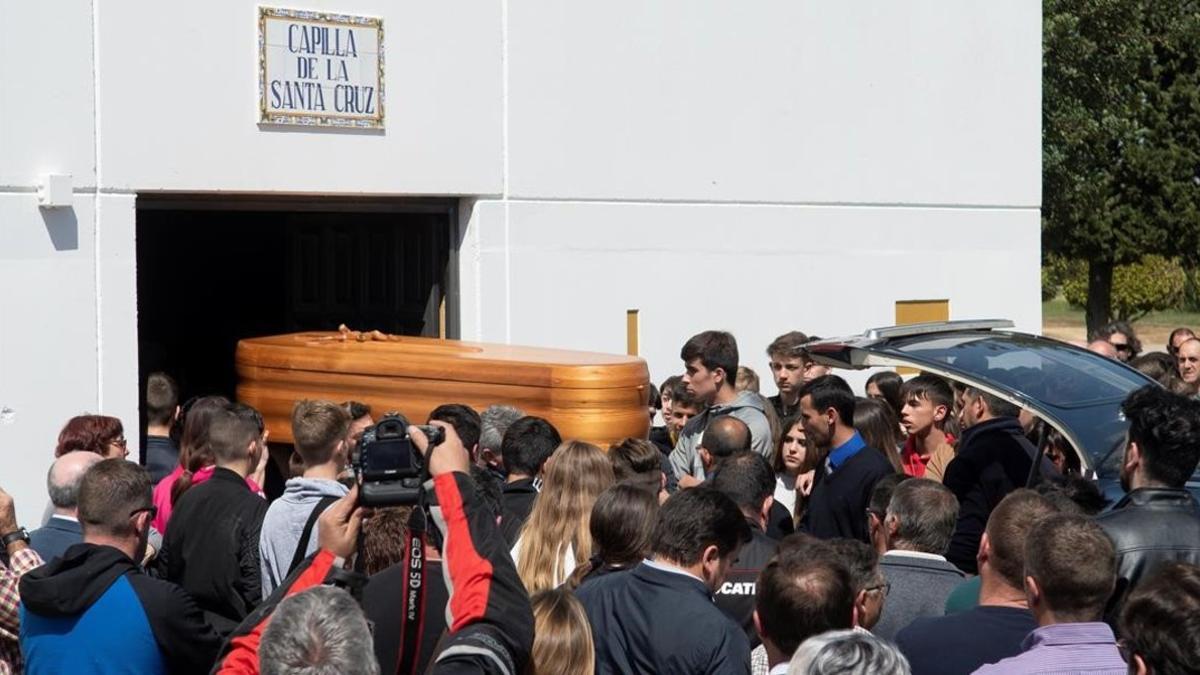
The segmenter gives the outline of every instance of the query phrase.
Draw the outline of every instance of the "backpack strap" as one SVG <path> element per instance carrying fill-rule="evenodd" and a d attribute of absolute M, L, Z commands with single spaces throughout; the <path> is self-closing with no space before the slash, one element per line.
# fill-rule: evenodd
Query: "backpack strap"
<path fill-rule="evenodd" d="M 308 545 L 315 525 L 322 512 L 340 498 L 332 496 L 324 496 L 316 504 L 306 522 L 292 560 L 285 575 L 289 575 L 299 566 L 306 556 Z"/>

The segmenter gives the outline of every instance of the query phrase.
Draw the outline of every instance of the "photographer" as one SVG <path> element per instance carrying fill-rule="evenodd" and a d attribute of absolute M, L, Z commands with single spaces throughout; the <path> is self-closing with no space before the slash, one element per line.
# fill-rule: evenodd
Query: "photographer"
<path fill-rule="evenodd" d="M 431 450 L 424 432 L 412 426 L 407 431 L 416 447 L 425 457 L 439 507 L 433 517 L 443 536 L 444 571 L 451 594 L 448 607 L 450 631 L 431 671 L 441 674 L 523 672 L 532 643 L 533 619 L 529 600 L 507 553 L 507 547 L 496 527 L 493 514 L 483 503 L 468 475 L 469 457 L 452 426 L 436 422 L 445 431 L 445 441 Z M 320 518 L 318 536 L 320 550 L 300 566 L 232 635 L 215 670 L 222 673 L 259 673 L 258 645 L 275 606 L 285 597 L 315 586 L 348 577 L 343 563 L 355 553 L 364 510 L 357 506 L 357 488 L 329 508 Z"/>

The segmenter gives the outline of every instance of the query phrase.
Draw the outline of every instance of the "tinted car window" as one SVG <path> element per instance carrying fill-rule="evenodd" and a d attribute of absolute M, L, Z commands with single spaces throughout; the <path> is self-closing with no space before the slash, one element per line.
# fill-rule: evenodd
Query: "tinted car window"
<path fill-rule="evenodd" d="M 970 373 L 982 381 L 994 383 L 1003 389 L 1019 391 L 1029 397 L 1059 408 L 1084 407 L 1107 401 L 1122 400 L 1131 391 L 1145 385 L 1147 381 L 1141 374 L 1114 361 L 1098 358 L 1092 354 L 1066 345 L 1014 335 L 983 336 L 975 334 L 893 339 L 881 352 L 891 352 L 933 363 L 942 363 Z"/>

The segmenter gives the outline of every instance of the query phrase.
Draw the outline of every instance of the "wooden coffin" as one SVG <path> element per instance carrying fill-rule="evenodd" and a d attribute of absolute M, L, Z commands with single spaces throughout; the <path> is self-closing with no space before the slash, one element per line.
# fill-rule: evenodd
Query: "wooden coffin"
<path fill-rule="evenodd" d="M 442 403 L 465 403 L 480 411 L 492 404 L 508 404 L 551 421 L 565 439 L 581 439 L 603 446 L 628 436 L 645 437 L 648 430 L 647 395 L 649 376 L 646 364 L 641 358 L 595 353 L 396 336 L 367 341 L 347 340 L 343 334 L 312 332 L 240 340 L 237 347 L 238 399 L 258 409 L 265 417 L 272 441 L 291 442 L 290 416 L 294 402 L 302 399 L 357 400 L 370 405 L 376 418 L 386 411 L 398 410 L 414 423 L 423 423 L 431 410 Z"/>

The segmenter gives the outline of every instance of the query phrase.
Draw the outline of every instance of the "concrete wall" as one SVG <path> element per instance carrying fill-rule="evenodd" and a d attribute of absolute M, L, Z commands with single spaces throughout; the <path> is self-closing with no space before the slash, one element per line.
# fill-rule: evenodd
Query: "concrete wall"
<path fill-rule="evenodd" d="M 641 310 L 641 346 L 656 381 L 679 369 L 678 348 L 689 335 L 711 326 L 735 330 L 746 362 L 768 379 L 763 348 L 776 334 L 795 328 L 828 336 L 891 323 L 896 299 L 950 298 L 952 317 L 1011 316 L 1025 330 L 1040 328 L 1038 230 L 1040 195 L 1040 3 L 971 1 L 694 3 L 677 0 L 593 4 L 527 0 L 426 3 L 373 0 L 311 0 L 298 8 L 380 16 L 385 21 L 387 119 L 385 132 L 262 129 L 256 122 L 256 6 L 250 1 L 144 7 L 105 0 L 4 4 L 0 11 L 0 386 L 0 447 L 8 454 L 1 486 L 15 495 L 22 520 L 33 525 L 45 504 L 44 475 L 58 429 L 69 416 L 89 410 L 123 418 L 132 447 L 137 444 L 135 195 L 147 192 L 344 194 L 462 196 L 461 323 L 463 338 L 623 352 L 625 309 Z M 52 172 L 74 175 L 74 207 L 49 212 L 37 208 L 38 175 Z"/>
<path fill-rule="evenodd" d="M 777 335 L 795 328 L 828 337 L 893 323 L 895 300 L 949 298 L 952 318 L 1008 317 L 1024 330 L 1040 331 L 1039 273 L 1041 4 L 1028 0 L 1007 3 L 920 1 L 899 3 L 765 2 L 760 3 L 620 2 L 586 6 L 549 2 L 512 2 L 508 18 L 507 199 L 483 199 L 472 204 L 464 256 L 463 337 L 620 352 L 625 348 L 625 310 L 641 309 L 641 346 L 656 381 L 680 370 L 678 350 L 688 336 L 707 328 L 729 328 L 739 337 L 743 361 L 769 380 L 763 348 Z"/>

